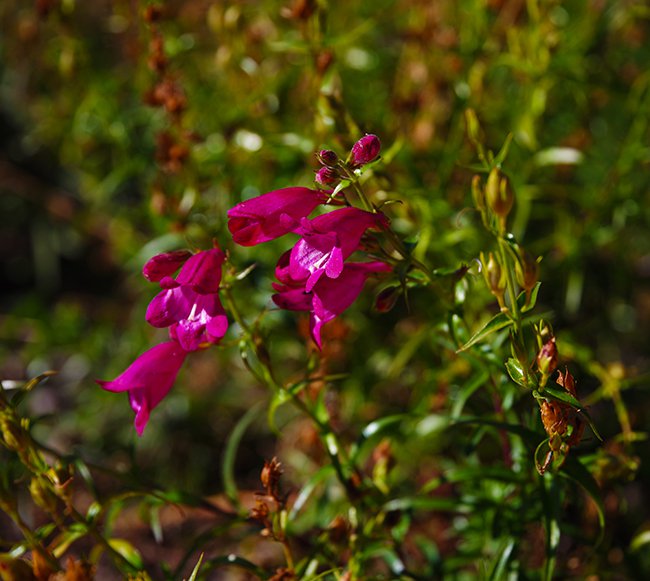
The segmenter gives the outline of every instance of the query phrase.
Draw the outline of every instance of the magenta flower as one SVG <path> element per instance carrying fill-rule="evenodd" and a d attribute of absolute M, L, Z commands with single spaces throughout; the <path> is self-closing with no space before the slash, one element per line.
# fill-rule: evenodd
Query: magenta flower
<path fill-rule="evenodd" d="M 274 239 L 293 231 L 299 227 L 300 220 L 308 215 L 320 204 L 327 200 L 327 195 L 321 192 L 303 187 L 291 187 L 273 191 L 240 203 L 228 211 L 228 227 L 235 242 L 243 246 L 251 246 Z"/>
<path fill-rule="evenodd" d="M 120 375 L 112 381 L 95 380 L 102 388 L 112 392 L 128 392 L 130 404 L 136 415 L 134 423 L 137 433 L 141 436 L 147 424 L 151 412 L 164 398 L 170 390 L 185 359 L 187 352 L 175 341 L 168 341 L 152 348 L 141 355 Z"/>
<path fill-rule="evenodd" d="M 351 163 L 354 165 L 364 165 L 375 159 L 379 154 L 381 148 L 381 144 L 379 138 L 373 134 L 366 135 L 355 143 L 351 151 Z"/>
<path fill-rule="evenodd" d="M 307 292 L 303 281 L 294 280 L 288 277 L 287 259 L 286 254 L 280 259 L 276 273 L 282 284 L 274 283 L 274 289 L 279 292 L 271 297 L 276 305 L 283 309 L 310 312 L 310 327 L 312 338 L 321 349 L 321 330 L 323 325 L 343 313 L 356 299 L 360 293 L 367 278 L 373 274 L 391 271 L 391 266 L 382 262 L 354 263 L 347 263 L 337 278 L 322 277 L 314 286 L 312 292 Z"/>
<path fill-rule="evenodd" d="M 363 234 L 370 228 L 388 227 L 388 220 L 383 214 L 367 212 L 353 207 L 346 207 L 317 217 L 310 221 L 303 219 L 300 231 L 302 237 L 291 251 L 289 270 L 291 278 L 296 281 L 306 279 L 305 290 L 309 293 L 323 275 L 333 279 L 337 278 L 343 270 L 344 261 L 358 248 Z"/>
<path fill-rule="evenodd" d="M 148 280 L 152 282 L 158 282 L 163 278 L 171 275 L 177 271 L 193 254 L 186 250 L 180 250 L 172 252 L 160 254 L 153 257 L 143 266 L 143 276 Z"/>
<path fill-rule="evenodd" d="M 219 248 L 197 253 L 186 261 L 175 280 L 168 275 L 160 280 L 160 286 L 164 289 L 149 304 L 146 315 L 147 322 L 157 328 L 170 327 L 170 336 L 174 339 L 187 351 L 194 351 L 207 345 L 217 343 L 226 333 L 228 326 L 227 318 L 220 301 L 218 293 L 221 280 L 221 269 L 225 256 Z"/>

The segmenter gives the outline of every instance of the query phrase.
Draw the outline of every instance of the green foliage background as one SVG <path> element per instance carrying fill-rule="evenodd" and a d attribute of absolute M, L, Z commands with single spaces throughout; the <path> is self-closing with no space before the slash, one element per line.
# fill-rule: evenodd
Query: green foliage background
<path fill-rule="evenodd" d="M 385 163 L 375 170 L 374 199 L 401 200 L 387 210 L 396 231 L 413 242 L 415 255 L 436 270 L 471 265 L 489 242 L 472 207 L 470 184 L 477 158 L 465 134 L 464 111 L 472 107 L 481 121 L 486 146 L 497 152 L 510 132 L 514 136 L 505 166 L 518 196 L 511 230 L 535 256 L 543 256 L 538 310 L 553 322 L 562 365 L 569 365 L 605 443 L 589 435 L 577 452 L 599 476 L 607 521 L 603 544 L 593 547 L 598 528 L 593 504 L 576 488 L 558 496 L 562 538 L 557 548 L 557 575 L 631 580 L 648 574 L 649 445 L 643 433 L 650 421 L 648 386 L 650 304 L 650 10 L 643 1 L 474 0 L 341 2 L 331 1 L 165 2 L 159 22 L 145 22 L 146 2 L 4 1 L 0 9 L 0 378 L 21 381 L 53 368 L 60 373 L 32 392 L 20 408 L 33 419 L 34 436 L 52 448 L 122 475 L 93 474 L 105 495 L 129 486 L 217 497 L 225 492 L 221 465 L 230 435 L 245 412 L 261 401 L 261 411 L 244 434 L 236 456 L 235 475 L 240 490 L 256 490 L 263 460 L 276 454 L 286 466 L 285 489 L 299 490 L 328 464 L 314 428 L 288 405 L 277 408 L 274 433 L 264 415 L 273 397 L 248 374 L 240 361 L 235 325 L 219 348 L 192 357 L 167 399 L 156 410 L 142 440 L 136 438 L 127 400 L 98 389 L 92 379 L 115 377 L 140 353 L 164 336 L 145 325 L 143 312 L 156 290 L 139 275 L 143 263 L 156 252 L 182 247 L 207 248 L 215 238 L 239 268 L 258 265 L 234 292 L 250 319 L 269 306 L 275 259 L 289 246 L 282 240 L 251 249 L 235 248 L 225 227 L 227 210 L 239 201 L 276 188 L 312 184 L 316 150 L 328 146 L 343 155 L 365 131 L 381 136 Z M 390 442 L 392 463 L 387 485 L 396 500 L 442 475 L 448 490 L 440 495 L 461 511 L 433 506 L 412 511 L 390 530 L 433 574 L 462 578 L 501 573 L 500 559 L 529 579 L 540 569 L 535 515 L 521 516 L 528 503 L 499 476 L 486 481 L 487 469 L 504 470 L 497 447 L 461 430 L 441 430 L 436 423 L 467 397 L 465 412 L 485 415 L 494 405 L 491 389 L 473 389 L 481 370 L 456 355 L 446 329 L 451 299 L 419 289 L 387 315 L 373 312 L 371 287 L 336 328 L 327 371 L 346 374 L 327 388 L 327 405 L 343 441 L 356 442 L 370 423 L 396 415 L 379 433 Z M 260 323 L 273 360 L 281 361 L 284 378 L 300 373 L 309 360 L 295 314 L 271 310 Z M 179 115 L 145 102 L 162 78 L 149 65 L 156 30 L 163 38 L 168 72 L 187 102 Z M 296 535 L 323 529 L 343 509 L 335 491 L 318 496 L 295 523 Z M 475 271 L 467 278 L 464 319 L 475 330 L 494 312 L 494 301 Z M 238 547 L 252 561 L 275 562 L 241 531 L 214 532 L 216 554 Z M 187 148 L 187 158 L 174 169 L 161 158 L 161 133 Z M 143 528 L 139 547 L 154 572 L 158 551 Z M 522 411 L 528 427 L 542 434 L 536 408 Z M 9 522 L 1 521 L 3 542 L 8 548 L 17 536 Z M 379 438 L 364 445 L 359 458 L 369 464 Z M 514 564 L 506 549 L 510 538 L 522 543 Z M 474 517 L 463 516 L 462 505 L 478 495 L 486 504 L 465 506 Z M 171 531 L 165 543 L 181 547 L 184 535 Z M 390 566 L 374 565 L 373 574 L 391 579 Z M 400 539 L 400 523 L 416 535 Z"/>

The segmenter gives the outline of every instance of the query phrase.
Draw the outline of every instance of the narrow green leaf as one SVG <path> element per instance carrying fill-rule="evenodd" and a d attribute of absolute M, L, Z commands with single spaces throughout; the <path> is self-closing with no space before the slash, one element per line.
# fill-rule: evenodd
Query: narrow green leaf
<path fill-rule="evenodd" d="M 23 388 L 24 391 L 30 391 L 34 388 L 40 383 L 46 379 L 50 377 L 58 374 L 58 371 L 50 370 L 46 371 L 34 378 L 33 378 L 26 383 Z"/>
<path fill-rule="evenodd" d="M 462 514 L 471 512 L 472 507 L 466 504 L 460 504 L 457 499 L 452 499 L 436 497 L 404 497 L 391 500 L 384 505 L 383 510 L 385 512 L 400 510 L 415 510 L 442 511 Z"/>
<path fill-rule="evenodd" d="M 58 371 L 50 370 L 42 373 L 26 382 L 22 387 L 11 399 L 12 406 L 16 407 L 24 400 L 28 393 L 41 383 L 50 377 L 58 374 Z"/>
<path fill-rule="evenodd" d="M 143 569 L 143 563 L 142 558 L 138 550 L 128 541 L 124 539 L 113 538 L 107 540 L 110 547 L 122 556 L 130 564 L 135 568 L 139 570 Z"/>
<path fill-rule="evenodd" d="M 497 581 L 506 578 L 506 573 L 509 560 L 515 546 L 516 540 L 512 538 L 509 538 L 504 541 L 497 554 L 496 559 L 489 576 L 489 581 Z"/>
<path fill-rule="evenodd" d="M 467 382 L 463 384 L 453 398 L 454 402 L 450 415 L 453 420 L 455 420 L 459 418 L 466 403 L 473 394 L 489 380 L 489 374 L 484 368 L 480 372 L 470 378 Z"/>
<path fill-rule="evenodd" d="M 537 301 L 539 290 L 541 287 L 541 282 L 537 282 L 533 288 L 531 292 L 530 300 L 527 306 L 525 300 L 525 293 L 520 294 L 517 300 L 523 314 L 531 310 L 535 307 Z M 522 297 L 523 295 L 523 304 L 520 303 Z"/>
<path fill-rule="evenodd" d="M 514 382 L 523 387 L 527 387 L 527 382 L 523 367 L 519 361 L 511 357 L 507 360 L 505 365 L 509 376 Z"/>
<path fill-rule="evenodd" d="M 226 444 L 222 464 L 222 473 L 224 489 L 228 497 L 238 509 L 241 507 L 234 472 L 234 468 L 237 450 L 246 430 L 250 426 L 257 416 L 260 410 L 261 402 L 249 409 L 241 418 L 232 431 Z"/>
<path fill-rule="evenodd" d="M 233 554 L 215 557 L 208 560 L 203 564 L 203 570 L 206 572 L 225 566 L 234 566 L 249 572 L 261 579 L 266 579 L 268 576 L 264 570 L 246 559 Z"/>
<path fill-rule="evenodd" d="M 457 352 L 461 352 L 482 341 L 490 335 L 512 325 L 513 321 L 504 313 L 498 313 L 467 341 Z"/>
<path fill-rule="evenodd" d="M 330 200 L 334 198 L 338 193 L 347 187 L 352 183 L 350 180 L 344 179 L 346 180 L 341 180 L 334 190 L 330 196 Z"/>
<path fill-rule="evenodd" d="M 603 539 L 605 530 L 605 510 L 599 487 L 592 475 L 587 469 L 575 456 L 570 455 L 564 463 L 559 473 L 561 475 L 565 475 L 580 485 L 588 494 L 594 502 L 597 509 L 598 518 L 600 529 L 595 545 L 598 546 Z"/>
<path fill-rule="evenodd" d="M 196 581 L 203 559 L 204 555 L 202 552 L 197 563 L 193 570 L 191 575 L 188 581 Z"/>
<path fill-rule="evenodd" d="M 70 528 L 59 535 L 52 541 L 50 546 L 53 554 L 57 559 L 64 555 L 72 543 L 78 539 L 83 537 L 87 532 L 85 528 Z"/>
<path fill-rule="evenodd" d="M 276 435 L 279 435 L 279 431 L 276 425 L 275 420 L 275 416 L 277 409 L 292 398 L 286 390 L 279 390 L 274 393 L 270 404 L 268 410 L 267 415 L 267 419 L 269 427 Z"/>
<path fill-rule="evenodd" d="M 289 523 L 293 521 L 297 514 L 305 504 L 318 485 L 332 474 L 334 473 L 334 469 L 331 464 L 327 464 L 319 469 L 307 482 L 302 488 L 298 496 L 292 506 L 288 516 Z"/>
<path fill-rule="evenodd" d="M 633 538 L 630 544 L 630 549 L 633 553 L 638 550 L 645 545 L 650 544 L 650 530 L 645 530 L 640 533 Z"/>
<path fill-rule="evenodd" d="M 567 404 L 579 411 L 584 411 L 583 405 L 574 397 L 568 391 L 550 386 L 545 386 L 544 388 L 536 392 L 535 397 L 545 399 L 556 400 Z"/>
<path fill-rule="evenodd" d="M 501 429 L 519 436 L 529 447 L 536 446 L 539 438 L 539 435 L 535 432 L 517 424 L 510 424 L 493 420 L 488 420 L 480 418 L 461 418 L 456 421 L 449 424 L 449 427 L 453 427 L 467 425 L 481 425 Z"/>
<path fill-rule="evenodd" d="M 501 166 L 501 165 L 507 156 L 513 138 L 513 134 L 509 133 L 506 138 L 503 145 L 500 150 L 497 154 L 493 162 L 494 166 Z"/>

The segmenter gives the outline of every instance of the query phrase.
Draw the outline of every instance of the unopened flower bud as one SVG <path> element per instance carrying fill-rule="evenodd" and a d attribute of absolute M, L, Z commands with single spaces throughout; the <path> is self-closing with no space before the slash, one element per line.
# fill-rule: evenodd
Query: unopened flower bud
<path fill-rule="evenodd" d="M 393 309 L 402 291 L 400 287 L 396 286 L 389 286 L 380 291 L 377 295 L 375 301 L 375 309 L 381 313 L 386 313 Z"/>
<path fill-rule="evenodd" d="M 551 337 L 551 339 L 544 344 L 537 357 L 537 367 L 544 377 L 548 377 L 557 367 L 558 352 L 557 350 L 555 337 Z"/>
<path fill-rule="evenodd" d="M 342 544 L 348 540 L 351 530 L 350 524 L 345 518 L 338 514 L 331 523 L 327 526 L 329 539 L 335 544 Z"/>
<path fill-rule="evenodd" d="M 471 142 L 475 144 L 481 141 L 481 129 L 480 124 L 478 118 L 474 109 L 469 108 L 465 110 L 465 117 L 467 132 L 469 138 Z"/>
<path fill-rule="evenodd" d="M 339 159 L 336 153 L 331 150 L 323 149 L 318 152 L 317 157 L 320 163 L 325 166 L 330 167 L 334 167 L 338 164 Z"/>
<path fill-rule="evenodd" d="M 25 443 L 25 436 L 23 430 L 11 413 L 8 410 L 0 415 L 0 431 L 5 444 L 8 449 L 19 452 L 24 449 Z"/>
<path fill-rule="evenodd" d="M 338 173 L 333 169 L 329 167 L 323 167 L 317 171 L 315 177 L 315 181 L 319 184 L 324 185 L 328 185 L 334 183 L 339 177 Z"/>
<path fill-rule="evenodd" d="M 55 515 L 57 512 L 57 497 L 48 486 L 48 484 L 38 477 L 34 477 L 31 481 L 29 487 L 30 494 L 35 504 L 51 515 Z"/>
<path fill-rule="evenodd" d="M 471 186 L 472 190 L 472 196 L 476 207 L 479 211 L 484 212 L 486 208 L 485 192 L 483 188 L 481 183 L 481 179 L 479 175 L 474 175 Z"/>
<path fill-rule="evenodd" d="M 524 249 L 519 249 L 519 255 L 520 259 L 517 263 L 516 273 L 518 282 L 520 285 L 526 292 L 526 307 L 530 302 L 531 293 L 538 281 L 539 271 L 539 265 L 538 260 L 534 258 L 531 254 Z"/>
<path fill-rule="evenodd" d="M 488 256 L 488 260 L 486 260 L 482 252 L 481 255 L 481 261 L 483 268 L 483 274 L 487 285 L 491 293 L 497 298 L 500 307 L 503 312 L 507 310 L 505 303 L 506 277 L 504 272 L 500 265 L 491 251 Z"/>
<path fill-rule="evenodd" d="M 381 147 L 380 139 L 375 134 L 368 134 L 355 143 L 351 151 L 351 161 L 353 165 L 364 165 L 375 159 L 379 154 Z"/>
<path fill-rule="evenodd" d="M 511 210 L 514 202 L 514 193 L 507 177 L 501 173 L 498 168 L 493 168 L 489 174 L 485 190 L 486 197 L 488 206 L 499 219 L 501 230 L 505 232 L 505 221 Z"/>
<path fill-rule="evenodd" d="M 192 256 L 192 252 L 185 250 L 181 250 L 172 252 L 159 254 L 151 258 L 143 267 L 143 276 L 151 282 L 159 282 L 164 278 L 172 275 Z"/>

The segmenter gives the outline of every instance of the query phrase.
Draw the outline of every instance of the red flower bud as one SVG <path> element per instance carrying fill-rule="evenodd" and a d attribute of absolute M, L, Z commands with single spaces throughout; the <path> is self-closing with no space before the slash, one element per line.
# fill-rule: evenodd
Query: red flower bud
<path fill-rule="evenodd" d="M 549 341 L 544 344 L 537 357 L 537 365 L 540 372 L 546 376 L 550 375 L 557 367 L 558 352 L 557 350 L 555 337 L 552 337 Z"/>
<path fill-rule="evenodd" d="M 351 162 L 355 165 L 364 165 L 375 159 L 379 154 L 381 147 L 380 139 L 375 134 L 368 134 L 356 142 L 353 147 L 351 153 Z"/>
<path fill-rule="evenodd" d="M 181 250 L 172 252 L 160 254 L 153 257 L 143 266 L 143 276 L 151 282 L 157 282 L 174 273 L 192 256 L 192 253 L 186 250 Z"/>
<path fill-rule="evenodd" d="M 325 166 L 332 167 L 336 166 L 339 160 L 338 156 L 335 152 L 331 150 L 323 149 L 317 155 L 319 162 Z"/>
<path fill-rule="evenodd" d="M 323 167 L 317 171 L 315 176 L 315 180 L 318 184 L 325 185 L 331 184 L 336 181 L 339 177 L 338 173 L 330 167 Z"/>

